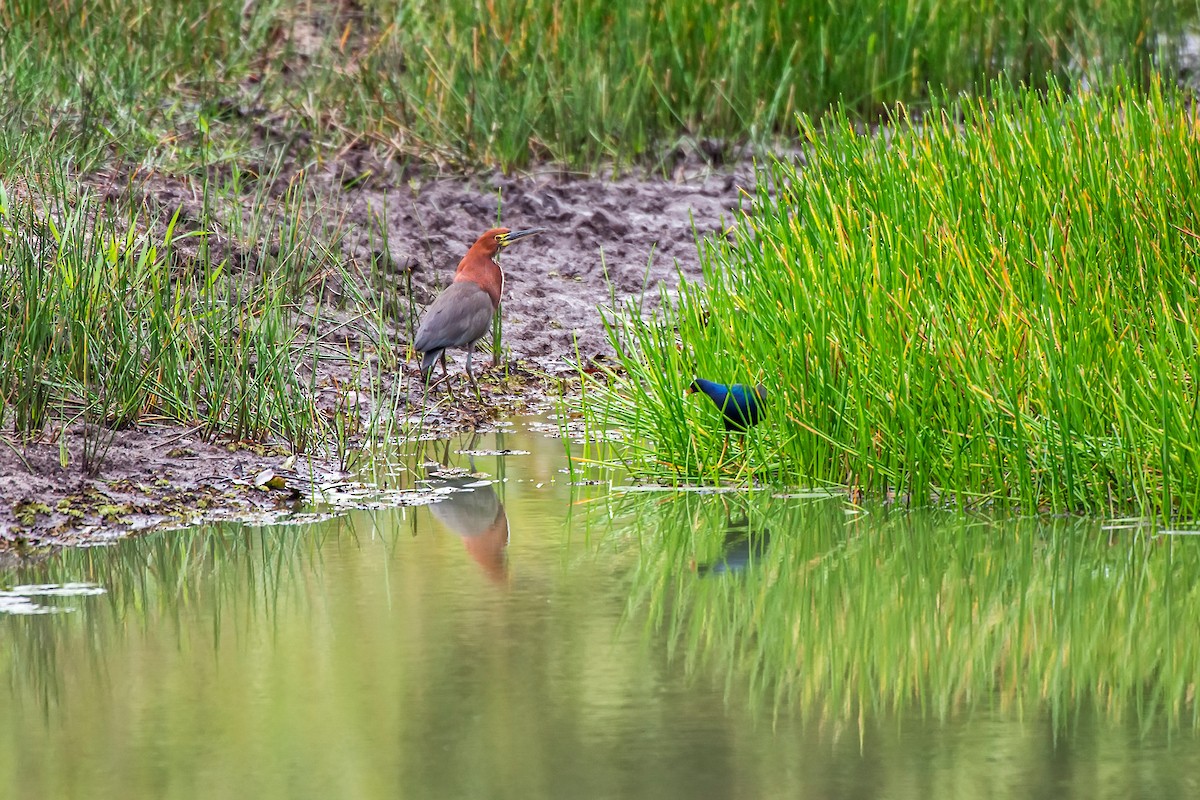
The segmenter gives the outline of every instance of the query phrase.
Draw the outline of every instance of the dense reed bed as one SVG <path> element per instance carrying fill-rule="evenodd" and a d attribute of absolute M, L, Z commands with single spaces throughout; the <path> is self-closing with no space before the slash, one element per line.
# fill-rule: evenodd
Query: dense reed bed
<path fill-rule="evenodd" d="M 0 190 L 0 368 L 0 424 L 24 441 L 47 435 L 60 436 L 78 422 L 85 436 L 80 467 L 95 473 L 116 430 L 154 418 L 194 424 L 202 437 L 237 441 L 276 438 L 301 451 L 319 442 L 327 426 L 317 408 L 311 366 L 319 354 L 317 337 L 301 321 L 315 322 L 322 309 L 296 300 L 324 280 L 326 274 L 306 227 L 304 203 L 295 201 L 291 219 L 257 217 L 241 226 L 226 218 L 224 253 L 209 250 L 211 218 L 184 234 L 177 218 L 122 217 L 87 194 L 75 194 L 64 179 L 47 178 L 40 186 L 23 186 L 19 195 Z M 241 237 L 261 240 L 269 226 L 273 254 L 235 265 L 230 256 Z"/>
<path fill-rule="evenodd" d="M 662 157 L 680 138 L 711 138 L 733 142 L 792 135 L 794 113 L 820 114 L 837 101 L 854 114 L 873 116 L 896 101 L 924 103 L 931 87 L 972 92 L 1002 72 L 1015 81 L 1043 86 L 1048 77 L 1098 79 L 1117 66 L 1138 74 L 1175 68 L 1187 24 L 1196 19 L 1196 0 L 995 0 L 982 4 L 958 0 L 755 3 L 621 0 L 609 3 L 545 0 L 338 3 L 225 0 L 153 3 L 148 0 L 19 0 L 0 7 L 1 138 L 30 135 L 85 160 L 104 158 L 111 149 L 148 164 L 195 161 L 198 123 L 209 123 L 227 158 L 271 140 L 320 156 L 353 143 L 437 163 L 514 167 L 547 158 L 581 167 Z"/>
<path fill-rule="evenodd" d="M 1005 501 L 1030 509 L 1085 511 L 1131 510 L 1192 517 L 1200 508 L 1200 367 L 1197 272 L 1200 267 L 1200 154 L 1196 109 L 1169 91 L 1136 92 L 1121 88 L 1073 97 L 997 87 L 990 98 L 941 103 L 916 123 L 901 111 L 885 135 L 865 135 L 840 114 L 819 125 L 803 122 L 804 166 L 780 160 L 765 167 L 745 214 L 722 240 L 704 245 L 704 284 L 685 284 L 651 321 L 625 314 L 611 329 L 627 376 L 590 394 L 586 410 L 595 425 L 620 424 L 628 434 L 622 459 L 644 474 L 688 479 L 754 475 L 774 482 L 848 485 L 915 503 Z M 723 445 L 715 408 L 680 397 L 693 374 L 730 381 L 765 381 L 772 395 L 768 418 L 743 444 Z"/>
<path fill-rule="evenodd" d="M 641 554 L 634 573 L 629 618 L 669 631 L 674 655 L 693 667 L 714 666 L 731 681 L 749 675 L 757 692 L 816 719 L 850 721 L 906 711 L 943 719 L 990 707 L 1011 713 L 1048 714 L 1062 728 L 1090 712 L 1148 727 L 1160 723 L 1193 727 L 1198 723 L 1192 678 L 1200 664 L 1200 649 L 1178 626 L 1200 610 L 1200 594 L 1187 576 L 1200 566 L 1196 537 L 1153 536 L 1147 527 L 1076 520 L 966 518 L 947 512 L 848 514 L 845 500 L 780 500 L 767 492 L 716 495 L 668 494 L 652 506 L 627 495 L 598 512 L 597 541 L 637 538 Z"/>

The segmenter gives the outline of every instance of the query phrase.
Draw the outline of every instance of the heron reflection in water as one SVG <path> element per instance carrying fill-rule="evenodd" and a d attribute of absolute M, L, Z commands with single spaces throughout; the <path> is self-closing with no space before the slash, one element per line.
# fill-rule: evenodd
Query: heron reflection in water
<path fill-rule="evenodd" d="M 427 469 L 427 477 L 437 485 L 452 489 L 443 500 L 428 506 L 431 515 L 446 529 L 461 538 L 468 553 L 479 565 L 490 579 L 497 583 L 504 583 L 508 577 L 507 548 L 509 537 L 509 526 L 504 506 L 492 484 L 475 475 L 474 455 L 469 455 L 469 474 L 463 475 L 460 470 L 448 471 L 450 442 L 446 442 L 446 449 L 439 463 Z M 473 434 L 465 449 L 469 451 L 474 445 L 477 436 Z"/>

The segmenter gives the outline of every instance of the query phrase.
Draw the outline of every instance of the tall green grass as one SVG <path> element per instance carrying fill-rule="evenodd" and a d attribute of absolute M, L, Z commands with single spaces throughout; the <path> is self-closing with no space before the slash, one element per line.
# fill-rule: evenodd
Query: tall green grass
<path fill-rule="evenodd" d="M 252 120 L 243 115 L 254 107 L 253 82 L 261 75 L 273 36 L 277 36 L 282 6 L 291 4 L 229 0 L 159 4 L 129 0 L 17 0 L 0 7 L 0 97 L 0 174 L 8 174 L 25 159 L 41 160 L 47 153 L 68 155 L 75 166 L 87 170 L 114 158 L 132 158 L 149 165 L 192 163 L 202 160 L 201 120 L 213 120 L 223 134 L 230 121 L 245 129 Z M 249 131 L 223 139 L 245 140 Z"/>
<path fill-rule="evenodd" d="M 618 494 L 595 513 L 597 542 L 634 541 L 638 554 L 627 618 L 666 634 L 671 654 L 692 669 L 725 675 L 731 685 L 748 677 L 754 694 L 829 723 L 911 712 L 941 720 L 992 707 L 1011 714 L 1049 715 L 1059 728 L 1092 710 L 1114 721 L 1194 727 L 1199 723 L 1193 681 L 1200 664 L 1200 647 L 1181 627 L 1200 610 L 1200 594 L 1189 577 L 1200 565 L 1196 537 L 1155 536 L 1147 525 L 1104 525 L 1096 520 L 966 517 L 946 512 L 888 513 L 881 508 L 851 515 L 844 500 L 779 500 L 767 492 L 709 495 L 691 492 L 658 496 L 656 503 Z M 751 552 L 742 569 L 706 570 L 739 548 Z"/>
<path fill-rule="evenodd" d="M 1135 72 L 1175 66 L 1177 36 L 1196 11 L 1196 2 L 1037 2 L 1006 0 L 981 4 L 954 0 L 763 3 L 693 2 L 674 0 L 605 3 L 520 0 L 482 4 L 463 0 L 434 6 L 405 4 L 393 12 L 372 65 L 380 83 L 378 95 L 350 93 L 371 103 L 359 111 L 363 119 L 398 120 L 411 141 L 429 149 L 446 146 L 475 163 L 522 164 L 545 156 L 587 166 L 659 154 L 682 137 L 710 137 L 738 141 L 791 133 L 794 113 L 821 114 L 836 102 L 856 114 L 870 117 L 893 103 L 927 101 L 930 86 L 971 92 L 1002 72 L 1017 80 L 1044 86 L 1046 76 L 1099 78 L 1118 65 Z M 376 12 L 388 20 L 387 3 L 378 3 Z"/>
<path fill-rule="evenodd" d="M 169 220 L 118 216 L 86 194 L 75 196 L 61 179 L 48 178 L 45 185 L 23 188 L 19 197 L 0 190 L 0 391 L 0 424 L 29 440 L 43 435 L 53 421 L 62 435 L 76 422 L 86 434 L 81 466 L 94 473 L 115 431 L 153 416 L 197 424 L 202 435 L 237 440 L 278 437 L 301 451 L 314 443 L 325 424 L 315 405 L 314 386 L 294 365 L 312 360 L 316 337 L 301 332 L 291 287 L 297 276 L 314 273 L 308 250 L 282 250 L 280 260 L 262 259 L 255 269 L 240 269 L 210 252 L 207 245 L 185 248 L 211 235 L 212 219 L 200 231 L 178 234 L 178 216 Z M 281 226 L 284 245 L 288 240 L 286 224 Z"/>
<path fill-rule="evenodd" d="M 940 103 L 917 123 L 900 111 L 886 136 L 865 135 L 840 114 L 819 125 L 803 121 L 804 165 L 779 160 L 763 168 L 746 212 L 723 238 L 705 243 L 703 283 L 686 283 L 653 320 L 625 314 L 611 328 L 627 377 L 591 393 L 585 407 L 593 424 L 621 424 L 628 434 L 623 458 L 642 473 L 687 478 L 755 475 L 779 482 L 843 484 L 923 503 L 1001 501 L 1032 509 L 1096 511 L 1127 509 L 1193 517 L 1200 509 L 1200 330 L 1200 198 L 1200 126 L 1193 106 L 1167 90 L 1140 93 L 1120 88 L 1068 98 L 1057 88 L 1044 93 L 997 87 L 990 98 Z M 715 408 L 680 396 L 693 375 L 728 381 L 764 381 L 770 392 L 769 415 L 743 446 L 723 450 Z"/>
<path fill-rule="evenodd" d="M 999 74 L 1040 86 L 1048 76 L 1097 79 L 1118 66 L 1139 74 L 1175 67 L 1183 32 L 1196 18 L 1196 0 L 995 0 L 982 4 L 957 0 L 754 3 L 620 0 L 608 3 L 547 0 L 416 2 L 381 0 L 360 4 L 186 0 L 165 5 L 147 0 L 17 0 L 0 8 L 0 138 L 66 150 L 92 164 L 116 153 L 156 166 L 196 163 L 199 120 L 208 120 L 227 157 L 283 145 L 309 155 L 332 155 L 348 145 L 369 145 L 383 152 L 445 164 L 518 166 L 546 158 L 583 166 L 659 156 L 682 138 L 712 137 L 735 142 L 791 134 L 794 113 L 820 114 L 836 101 L 857 115 L 875 115 L 896 101 L 923 103 L 933 85 L 951 92 L 972 91 Z"/>

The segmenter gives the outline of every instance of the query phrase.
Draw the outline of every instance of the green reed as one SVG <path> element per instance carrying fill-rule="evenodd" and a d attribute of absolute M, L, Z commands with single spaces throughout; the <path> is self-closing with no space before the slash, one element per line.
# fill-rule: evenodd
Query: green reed
<path fill-rule="evenodd" d="M 0 272 L 0 422 L 28 439 L 41 435 L 52 418 L 66 425 L 82 421 L 95 446 L 84 445 L 83 468 L 97 471 L 112 432 L 154 415 L 202 425 L 209 438 L 256 439 L 279 437 L 296 449 L 305 449 L 324 424 L 315 406 L 312 386 L 297 374 L 293 362 L 316 345 L 298 330 L 289 281 L 311 269 L 301 254 L 289 251 L 279 261 L 264 261 L 255 269 L 239 269 L 207 252 L 187 249 L 210 231 L 179 232 L 177 215 L 170 220 L 119 216 L 59 178 L 51 178 L 43 185 L 23 190 L 23 199 L 10 198 L 0 210 L 0 251 L 6 268 Z"/>
<path fill-rule="evenodd" d="M 1195 109 L 1167 90 L 1143 94 L 1120 88 L 1068 98 L 1058 89 L 1039 94 L 996 86 L 990 99 L 940 103 L 917 124 L 900 110 L 887 136 L 866 136 L 839 114 L 820 126 L 804 121 L 804 166 L 779 160 L 763 168 L 746 212 L 723 238 L 703 244 L 704 283 L 686 282 L 652 322 L 625 314 L 611 328 L 627 375 L 589 400 L 593 423 L 623 425 L 642 472 L 690 479 L 738 473 L 786 483 L 835 483 L 925 503 L 999 501 L 1059 510 L 1131 509 L 1192 516 L 1200 507 L 1200 450 L 1196 273 L 1200 264 L 1200 205 L 1191 189 L 1200 178 Z M 764 381 L 772 394 L 769 419 L 751 434 L 743 458 L 722 450 L 715 408 L 681 397 L 692 374 L 729 381 Z"/>
<path fill-rule="evenodd" d="M 1146 524 L 1120 526 L 1089 520 L 970 517 L 947 512 L 893 513 L 875 507 L 868 514 L 843 499 L 780 499 L 763 492 L 715 495 L 667 494 L 651 505 L 626 494 L 598 510 L 597 542 L 616 536 L 639 543 L 628 618 L 668 632 L 673 654 L 694 669 L 714 668 L 729 681 L 749 677 L 753 691 L 815 719 L 848 720 L 907 711 L 942 719 L 984 708 L 1051 716 L 1061 726 L 1085 710 L 1140 723 L 1198 724 L 1192 679 L 1200 665 L 1200 649 L 1180 626 L 1200 610 L 1200 594 L 1188 577 L 1200 564 L 1196 537 L 1156 536 Z"/>
<path fill-rule="evenodd" d="M 392 42 L 381 37 L 376 74 L 384 76 L 378 93 L 357 95 L 371 104 L 360 111 L 363 119 L 378 119 L 382 112 L 402 121 L 413 145 L 459 152 L 470 162 L 518 164 L 546 156 L 585 165 L 656 155 L 683 136 L 740 141 L 791 133 L 796 112 L 819 114 L 838 101 L 856 114 L 873 115 L 894 102 L 924 102 L 932 85 L 954 92 L 975 90 L 989 78 L 1003 73 L 1042 86 L 1048 74 L 1101 76 L 1116 65 L 1140 72 L 1155 63 L 1168 68 L 1174 61 L 1172 32 L 1195 14 L 1195 2 L 1039 3 L 895 2 L 753 4 L 669 1 L 608 3 L 522 1 L 494 3 L 452 2 L 439 12 L 406 4 L 389 18 L 381 3 L 379 15 L 394 22 Z M 407 71 L 386 70 L 403 53 Z"/>
<path fill-rule="evenodd" d="M 325 155 L 351 143 L 439 164 L 518 166 L 547 158 L 582 166 L 658 158 L 682 139 L 713 138 L 733 143 L 792 135 L 795 113 L 819 114 L 838 101 L 851 112 L 872 117 L 897 102 L 924 103 L 934 86 L 953 93 L 974 91 L 998 74 L 1043 87 L 1048 77 L 1098 79 L 1119 66 L 1138 74 L 1175 67 L 1187 25 L 1196 19 L 1196 0 L 995 0 L 982 4 L 958 0 L 862 0 L 834 5 L 813 0 L 774 4 L 666 0 L 609 2 L 530 0 L 418 2 L 379 0 L 351 8 L 343 4 L 184 0 L 165 6 L 145 0 L 17 0 L 0 9 L 1 138 L 69 151 L 88 164 L 103 161 L 111 148 L 142 163 L 171 165 L 199 160 L 196 118 L 204 117 L 230 157 L 279 144 Z"/>

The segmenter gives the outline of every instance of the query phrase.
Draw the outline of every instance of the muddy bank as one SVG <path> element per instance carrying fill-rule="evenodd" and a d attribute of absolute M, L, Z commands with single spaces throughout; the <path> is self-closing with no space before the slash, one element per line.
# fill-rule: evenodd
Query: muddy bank
<path fill-rule="evenodd" d="M 579 356 L 586 360 L 608 351 L 597 307 L 644 297 L 648 308 L 654 304 L 660 285 L 675 286 L 679 272 L 694 278 L 699 272 L 696 240 L 722 231 L 746 202 L 740 189 L 753 187 L 753 167 L 748 160 L 726 168 L 713 167 L 698 153 L 681 153 L 672 177 L 598 179 L 549 170 L 517 176 L 446 177 L 407 171 L 361 154 L 302 173 L 322 237 L 360 283 L 354 288 L 383 308 L 403 334 L 409 286 L 418 305 L 424 306 L 451 280 L 455 266 L 480 233 L 499 224 L 510 228 L 545 227 L 548 232 L 505 250 L 500 259 L 505 275 L 503 310 L 504 347 L 513 358 L 536 358 L 548 363 Z M 181 209 L 181 230 L 200 230 L 204 199 L 198 183 L 152 176 L 136 187 L 131 198 L 163 217 Z M 300 170 L 273 177 L 269 195 L 280 201 L 292 187 Z M 255 251 L 235 248 L 223 251 L 234 263 L 254 263 Z M 248 197 L 241 211 L 248 218 L 260 212 Z M 333 292 L 340 276 L 329 274 Z"/>
<path fill-rule="evenodd" d="M 682 156 L 672 177 L 597 179 L 548 171 L 517 176 L 450 177 L 407 172 L 358 154 L 306 174 L 313 201 L 327 210 L 329 251 L 364 281 L 354 289 L 392 312 L 392 341 L 406 340 L 408 286 L 419 306 L 428 303 L 451 278 L 456 264 L 480 232 L 499 223 L 512 228 L 542 226 L 548 233 L 507 250 L 501 260 L 507 278 L 502 313 L 506 369 L 484 374 L 482 398 L 423 402 L 412 363 L 393 379 L 405 382 L 406 413 L 426 413 L 425 431 L 465 429 L 505 414 L 521 412 L 563 389 L 562 381 L 547 382 L 547 374 L 569 380 L 577 354 L 586 361 L 608 353 L 599 307 L 639 300 L 652 308 L 662 286 L 675 287 L 680 273 L 695 278 L 699 273 L 695 236 L 713 235 L 729 224 L 744 200 L 739 188 L 752 185 L 752 166 L 712 169 L 700 156 Z M 48 434 L 41 441 L 0 447 L 0 549 L 32 553 L 59 546 L 101 543 L 154 525 L 226 517 L 290 507 L 317 482 L 343 476 L 334 458 L 310 455 L 289 462 L 285 449 L 271 443 L 206 442 L 188 426 L 154 424 L 117 431 L 100 475 L 88 478 L 78 468 L 81 433 L 70 429 L 65 438 L 69 467 L 62 468 L 60 436 Z M 155 175 L 119 193 L 152 213 L 180 211 L 183 224 L 199 219 L 202 193 L 189 180 Z M 332 408 L 348 379 L 345 362 L 319 366 L 316 382 L 325 408 Z M 340 346 L 367 346 L 333 316 L 320 323 Z M 285 489 L 263 489 L 254 483 L 265 469 L 286 475 Z M 225 242 L 234 260 L 255 258 L 254 249 Z M 450 352 L 451 373 L 462 371 L 462 353 Z M 279 198 L 289 180 L 278 178 Z M 127 178 L 112 178 L 115 185 L 129 185 Z"/>
<path fill-rule="evenodd" d="M 695 237 L 715 234 L 728 227 L 739 204 L 738 186 L 751 186 L 751 170 L 715 172 L 697 166 L 675 181 L 626 179 L 606 181 L 558 176 L 494 177 L 477 181 L 434 179 L 400 191 L 369 188 L 340 196 L 354 225 L 344 244 L 349 258 L 368 259 L 374 254 L 366 222 L 384 208 L 393 267 L 410 268 L 422 303 L 449 279 L 453 267 L 477 235 L 497 222 L 511 228 L 546 226 L 547 233 L 506 250 L 501 259 L 506 281 L 503 305 L 504 344 L 516 358 L 573 359 L 577 348 L 580 357 L 587 360 L 608 351 L 597 306 L 643 297 L 653 304 L 660 285 L 675 286 L 679 270 L 694 278 L 699 272 Z"/>
<path fill-rule="evenodd" d="M 155 425 L 116 431 L 101 472 L 95 477 L 86 476 L 78 466 L 62 467 L 58 442 L 38 442 L 16 450 L 8 448 L 0 459 L 0 494 L 2 498 L 6 545 L 30 556 L 42 548 L 69 545 L 94 545 L 165 522 L 183 524 L 204 519 L 219 519 L 257 511 L 276 510 L 293 498 L 294 492 L 256 485 L 265 468 L 292 474 L 297 458 L 288 463 L 286 448 L 265 444 L 210 443 L 202 441 L 194 428 Z M 79 430 L 66 433 L 66 448 L 73 454 L 83 448 Z M 323 465 L 304 460 L 299 469 L 321 469 Z"/>

